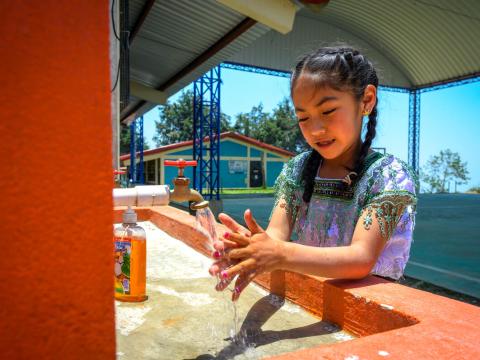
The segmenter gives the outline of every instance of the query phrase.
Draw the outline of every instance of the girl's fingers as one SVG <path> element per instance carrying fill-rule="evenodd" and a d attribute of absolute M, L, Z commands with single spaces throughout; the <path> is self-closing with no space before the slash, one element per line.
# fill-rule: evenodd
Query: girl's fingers
<path fill-rule="evenodd" d="M 227 240 L 222 240 L 218 241 L 215 241 L 213 244 L 213 248 L 218 251 L 223 252 L 229 249 L 230 248 L 238 248 L 238 244 L 235 242 Z"/>
<path fill-rule="evenodd" d="M 214 241 L 213 244 L 213 248 L 218 251 L 223 252 L 224 248 L 224 244 L 223 241 Z"/>
<path fill-rule="evenodd" d="M 249 245 L 250 241 L 250 238 L 244 235 L 238 233 L 234 233 L 226 232 L 223 236 L 224 239 L 228 241 L 236 243 L 236 247 L 241 246 L 245 246 Z"/>
<path fill-rule="evenodd" d="M 248 284 L 248 274 L 242 274 L 237 277 L 237 278 L 235 282 L 235 287 L 231 297 L 232 301 L 237 301 L 240 295 L 243 290 Z"/>
<path fill-rule="evenodd" d="M 240 296 L 241 292 L 245 289 L 254 278 L 256 275 L 254 271 L 249 272 L 241 274 L 241 275 L 237 277 L 237 279 L 235 283 L 235 288 L 232 294 L 232 301 L 237 301 Z"/>
<path fill-rule="evenodd" d="M 231 232 L 235 232 L 246 235 L 246 236 L 250 236 L 250 231 L 236 222 L 233 218 L 224 213 L 219 213 L 218 218 L 222 224 L 229 228 Z"/>
<path fill-rule="evenodd" d="M 229 279 L 220 280 L 216 285 L 215 288 L 216 291 L 222 291 L 228 287 L 233 280 L 233 278 Z"/>
<path fill-rule="evenodd" d="M 239 261 L 237 260 L 231 260 L 224 258 L 221 259 L 215 262 L 210 266 L 209 271 L 210 275 L 215 276 L 219 275 L 222 271 L 227 269 L 239 263 Z"/>
<path fill-rule="evenodd" d="M 253 216 L 253 215 L 250 209 L 247 209 L 244 214 L 245 223 L 246 223 L 252 234 L 261 233 L 259 232 L 264 232 L 263 228 L 259 225 Z"/>
<path fill-rule="evenodd" d="M 210 275 L 215 276 L 223 270 L 227 268 L 229 266 L 229 262 L 227 259 L 223 259 L 213 263 L 210 267 L 209 270 Z"/>
<path fill-rule="evenodd" d="M 252 252 L 248 249 L 246 248 L 242 248 L 240 249 L 235 249 L 231 250 L 228 254 L 228 258 L 232 260 L 237 259 L 241 259 L 250 257 L 251 253 Z"/>
<path fill-rule="evenodd" d="M 255 266 L 255 262 L 256 261 L 251 258 L 248 259 L 243 261 L 242 261 L 235 265 L 227 269 L 221 271 L 220 273 L 221 279 L 227 279 L 232 278 L 236 275 L 247 271 L 254 270 Z"/>
<path fill-rule="evenodd" d="M 221 270 L 219 266 L 214 264 L 215 265 L 211 265 L 208 271 L 211 276 L 216 276 Z"/>

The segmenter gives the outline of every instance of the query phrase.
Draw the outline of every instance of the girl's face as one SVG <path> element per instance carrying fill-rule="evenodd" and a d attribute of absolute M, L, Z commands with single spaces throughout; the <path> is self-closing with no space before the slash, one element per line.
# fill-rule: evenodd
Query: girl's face
<path fill-rule="evenodd" d="M 292 91 L 292 98 L 301 131 L 306 141 L 313 149 L 317 150 L 324 159 L 329 160 L 338 159 L 348 163 L 354 157 L 361 141 L 362 117 L 363 111 L 371 111 L 375 103 L 376 88 L 369 84 L 362 100 L 358 102 L 350 92 L 338 91 L 328 87 L 318 88 L 314 80 L 307 74 L 299 77 Z"/>

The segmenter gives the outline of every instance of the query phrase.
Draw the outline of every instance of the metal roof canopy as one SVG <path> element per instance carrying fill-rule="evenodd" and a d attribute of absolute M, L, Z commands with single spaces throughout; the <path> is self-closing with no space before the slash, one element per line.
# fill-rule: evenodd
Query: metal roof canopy
<path fill-rule="evenodd" d="M 418 0 L 391 1 L 379 0 L 332 0 L 318 14 L 304 7 L 297 13 L 292 31 L 283 35 L 213 0 L 170 1 L 164 0 L 131 0 L 130 5 L 130 31 L 136 35 L 130 47 L 130 71 L 132 83 L 161 91 L 168 97 L 189 84 L 213 67 L 225 61 L 287 71 L 291 69 L 300 55 L 319 47 L 341 41 L 358 48 L 377 65 L 381 85 L 409 89 L 419 89 L 447 82 L 480 75 L 480 46 L 473 45 L 479 43 L 480 33 L 480 1 Z M 132 96 L 129 106 L 121 113 L 121 120 L 132 120 L 152 108 L 154 104 Z"/>
<path fill-rule="evenodd" d="M 374 0 L 333 0 L 317 14 L 304 7 L 297 14 L 293 30 L 286 37 L 272 30 L 253 44 L 230 58 L 229 61 L 281 70 L 290 70 L 301 55 L 318 47 L 341 41 L 358 48 L 377 65 L 381 85 L 406 88 L 420 88 L 427 87 L 450 80 L 455 81 L 465 77 L 480 76 L 480 1 L 474 0 L 453 1 L 447 0 L 431 0 L 427 1 L 411 0 L 396 1 Z"/>

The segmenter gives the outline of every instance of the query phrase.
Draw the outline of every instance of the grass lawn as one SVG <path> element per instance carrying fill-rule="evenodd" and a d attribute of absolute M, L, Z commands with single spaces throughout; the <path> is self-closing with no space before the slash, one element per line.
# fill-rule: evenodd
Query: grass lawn
<path fill-rule="evenodd" d="M 274 192 L 273 186 L 269 188 L 233 188 L 231 189 L 227 188 L 223 188 L 220 190 L 220 194 L 228 195 L 245 194 L 273 194 Z"/>

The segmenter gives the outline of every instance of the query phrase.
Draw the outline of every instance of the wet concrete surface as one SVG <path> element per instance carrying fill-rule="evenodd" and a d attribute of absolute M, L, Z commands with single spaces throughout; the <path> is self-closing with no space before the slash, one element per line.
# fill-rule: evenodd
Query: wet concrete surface
<path fill-rule="evenodd" d="M 147 231 L 147 288 L 148 300 L 142 303 L 116 303 L 117 360 L 136 359 L 256 359 L 316 346 L 325 343 L 331 343 L 353 339 L 352 335 L 340 330 L 337 326 L 317 319 L 296 305 L 268 293 L 256 285 L 251 284 L 244 291 L 236 304 L 232 303 L 230 299 L 231 291 L 218 292 L 214 290 L 215 280 L 207 272 L 212 260 L 197 252 L 182 242 L 169 236 L 149 222 L 139 223 Z"/>

